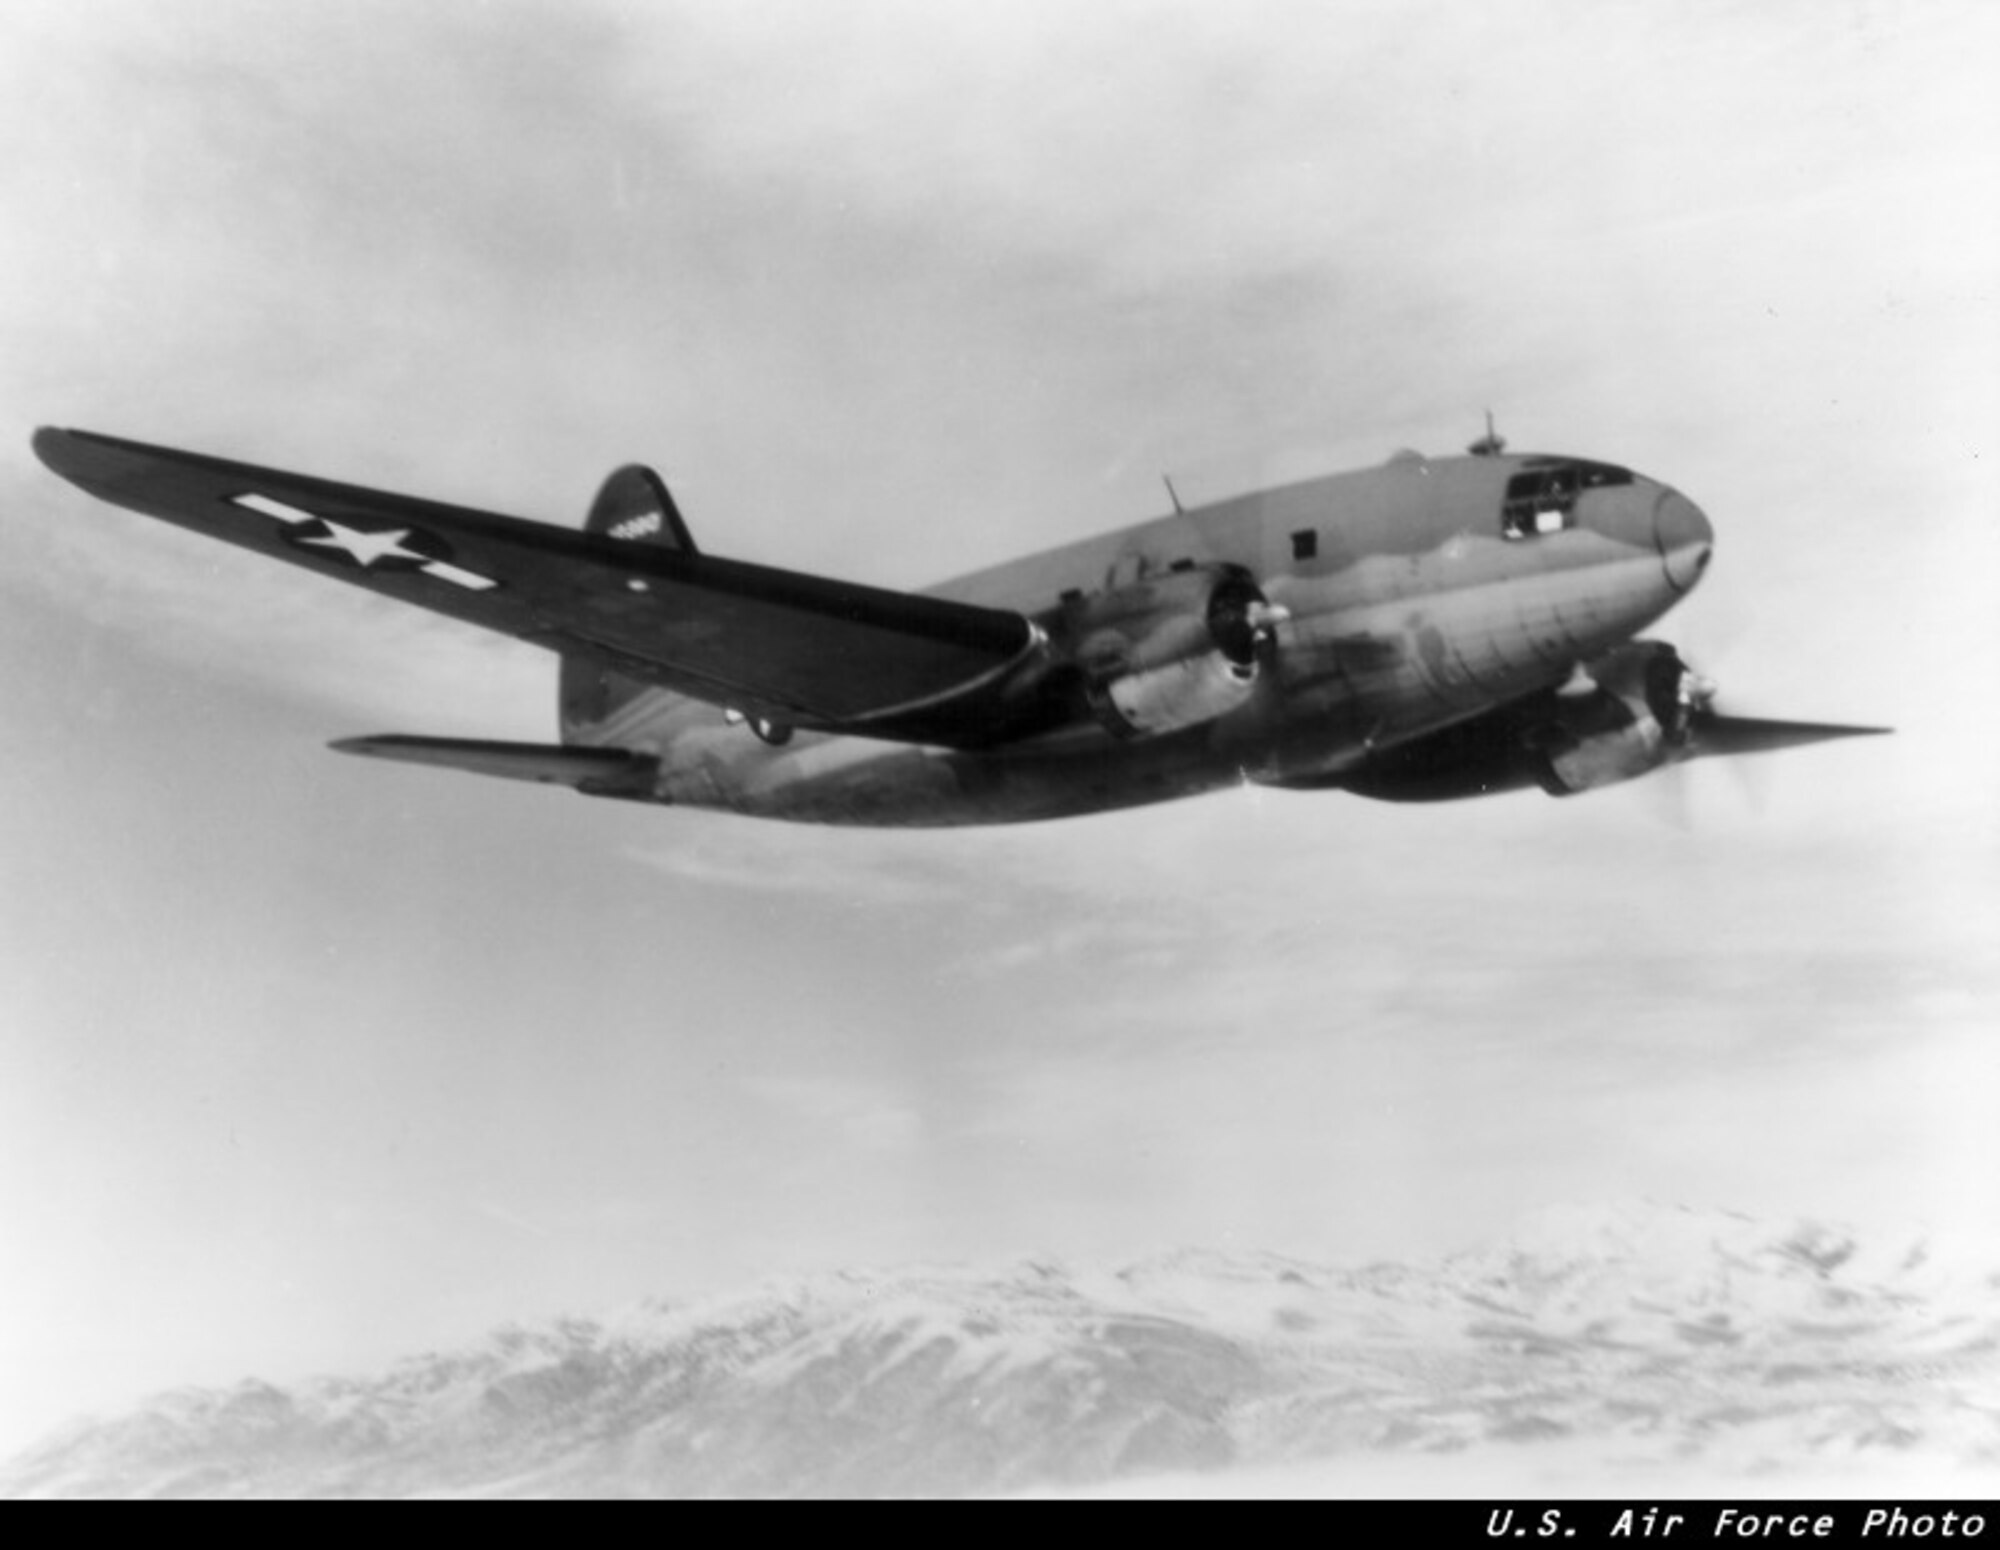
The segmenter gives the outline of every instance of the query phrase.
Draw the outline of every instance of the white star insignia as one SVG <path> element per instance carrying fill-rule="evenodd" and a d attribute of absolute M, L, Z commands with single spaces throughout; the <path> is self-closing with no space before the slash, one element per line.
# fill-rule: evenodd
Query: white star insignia
<path fill-rule="evenodd" d="M 339 550 L 346 553 L 363 569 L 383 560 L 404 560 L 420 564 L 429 560 L 431 556 L 402 547 L 412 532 L 407 528 L 390 531 L 368 531 L 353 529 L 330 519 L 320 518 L 320 522 L 328 531 L 327 535 L 300 538 L 298 542 Z"/>

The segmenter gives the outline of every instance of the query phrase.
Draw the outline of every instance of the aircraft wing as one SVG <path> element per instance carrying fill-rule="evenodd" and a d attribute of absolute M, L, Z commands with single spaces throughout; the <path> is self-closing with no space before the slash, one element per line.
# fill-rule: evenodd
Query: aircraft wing
<path fill-rule="evenodd" d="M 1886 735 L 1890 729 L 1880 727 L 1784 721 L 1761 718 L 1735 717 L 1704 711 L 1697 713 L 1693 721 L 1687 757 L 1721 757 L 1773 751 L 1820 742 L 1858 736 Z"/>
<path fill-rule="evenodd" d="M 1556 690 L 1542 690 L 1478 716 L 1373 753 L 1361 768 L 1284 783 L 1300 790 L 1336 785 L 1379 800 L 1411 802 L 1451 800 L 1539 786 L 1561 795 L 1562 787 L 1549 785 L 1550 765 L 1540 750 L 1575 738 L 1562 729 L 1561 697 Z M 1759 754 L 1838 739 L 1888 734 L 1889 728 L 1721 715 L 1703 706 L 1694 710 L 1684 741 L 1662 745 L 1658 760 L 1617 778 L 1627 778 L 1690 759 Z"/>
<path fill-rule="evenodd" d="M 843 582 L 610 537 L 74 430 L 44 428 L 34 436 L 35 452 L 52 470 L 96 497 L 312 571 L 768 721 L 871 735 L 913 737 L 929 722 L 959 729 L 919 741 L 975 741 L 981 718 L 964 713 L 1034 654 L 1040 633 L 1020 614 Z M 941 719 L 925 714 L 938 707 L 957 712 Z"/>

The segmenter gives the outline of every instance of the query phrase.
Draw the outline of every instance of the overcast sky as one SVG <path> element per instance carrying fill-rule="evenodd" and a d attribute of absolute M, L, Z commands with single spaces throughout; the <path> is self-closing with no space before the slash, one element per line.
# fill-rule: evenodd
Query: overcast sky
<path fill-rule="evenodd" d="M 1351 1261 L 1467 1248 L 1544 1205 L 1631 1196 L 2000 1237 L 2000 836 L 1994 696 L 2000 457 L 2000 12 L 1985 4 L 650 4 L 7 0 L 0 7 L 0 1216 L 0 1446 L 168 1384 L 363 1368 L 519 1318 L 734 1288 L 773 1272 L 1052 1253 L 1095 1264 L 1191 1244 Z M 336 757 L 326 740 L 374 731 L 551 738 L 554 660 L 89 501 L 32 461 L 35 424 L 72 424 L 575 525 L 611 465 L 657 463 L 706 550 L 902 587 L 1159 512 L 1165 470 L 1190 501 L 1470 441 L 1490 404 L 1513 443 L 1619 460 L 1686 489 L 1720 533 L 1711 580 L 1664 625 L 1742 712 L 1893 723 L 1900 734 L 1555 803 L 1537 794 L 1430 810 L 1256 791 L 1017 831 L 834 833 L 624 804 Z"/>

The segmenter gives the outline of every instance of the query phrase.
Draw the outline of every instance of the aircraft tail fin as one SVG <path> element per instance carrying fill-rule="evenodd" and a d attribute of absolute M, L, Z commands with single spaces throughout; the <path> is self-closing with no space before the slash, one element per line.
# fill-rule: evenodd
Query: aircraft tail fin
<path fill-rule="evenodd" d="M 661 476 L 648 466 L 633 464 L 616 469 L 604 482 L 585 521 L 585 531 L 627 541 L 643 542 L 690 554 L 698 552 L 690 532 Z"/>
<path fill-rule="evenodd" d="M 451 739 L 389 734 L 338 740 L 329 746 L 345 753 L 554 785 L 565 785 L 588 795 L 652 798 L 651 784 L 659 762 L 650 756 L 619 749 Z"/>
<path fill-rule="evenodd" d="M 649 466 L 633 464 L 618 468 L 603 482 L 583 525 L 585 532 L 692 555 L 699 552 L 689 529 L 662 477 Z M 560 717 L 563 737 L 567 741 L 585 729 L 603 722 L 647 686 L 593 662 L 565 656 L 560 673 Z"/>

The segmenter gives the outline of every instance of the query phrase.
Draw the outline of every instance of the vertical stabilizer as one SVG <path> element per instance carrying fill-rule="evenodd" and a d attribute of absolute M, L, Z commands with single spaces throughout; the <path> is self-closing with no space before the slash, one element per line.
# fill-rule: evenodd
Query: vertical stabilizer
<path fill-rule="evenodd" d="M 698 553 L 690 532 L 662 478 L 652 468 L 636 464 L 620 467 L 604 481 L 583 526 L 588 533 L 690 554 Z M 560 721 L 563 741 L 590 741 L 589 730 L 605 722 L 648 686 L 588 661 L 565 657 L 560 672 Z"/>
<path fill-rule="evenodd" d="M 634 464 L 617 469 L 603 484 L 585 523 L 585 531 L 627 541 L 642 542 L 691 554 L 698 552 L 692 536 L 663 480 L 652 468 Z"/>

